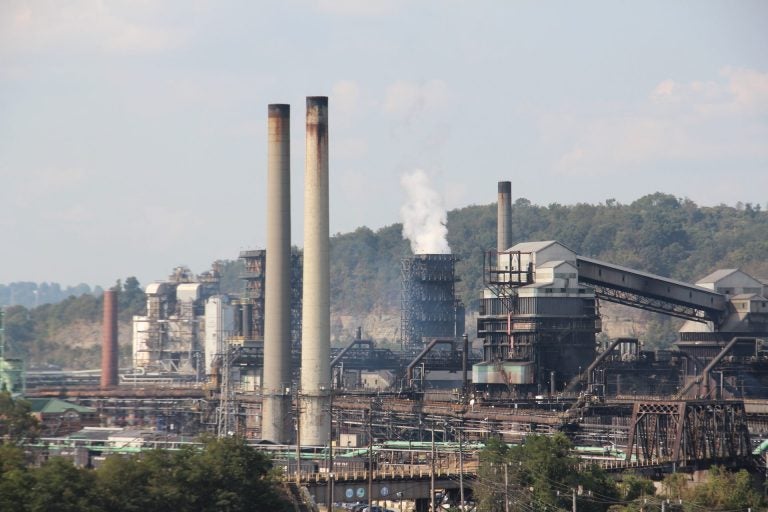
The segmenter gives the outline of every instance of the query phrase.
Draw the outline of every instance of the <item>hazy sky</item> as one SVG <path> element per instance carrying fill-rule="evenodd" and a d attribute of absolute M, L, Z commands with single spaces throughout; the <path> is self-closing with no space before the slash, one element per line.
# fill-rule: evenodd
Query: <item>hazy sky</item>
<path fill-rule="evenodd" d="M 406 196 L 400 184 L 402 175 L 423 168 L 449 208 L 494 202 L 497 180 L 512 180 L 514 198 L 525 197 L 538 204 L 633 200 L 659 190 L 707 205 L 768 202 L 768 2 L 658 1 L 426 1 L 320 0 L 313 1 L 95 0 L 0 0 L 0 283 L 23 280 L 110 285 L 118 278 L 135 274 L 143 284 L 163 278 L 179 263 L 201 273 L 215 258 L 235 259 L 240 249 L 264 247 L 267 103 L 291 103 L 293 242 L 302 246 L 305 95 L 329 95 L 331 192 L 331 233 L 346 232 L 365 224 L 375 229 L 397 221 Z"/>

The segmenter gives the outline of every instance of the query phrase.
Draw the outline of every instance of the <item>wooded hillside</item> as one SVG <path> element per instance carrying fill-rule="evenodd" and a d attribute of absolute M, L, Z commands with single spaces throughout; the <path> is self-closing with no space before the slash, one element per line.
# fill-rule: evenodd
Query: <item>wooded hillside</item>
<path fill-rule="evenodd" d="M 520 198 L 512 206 L 513 241 L 559 240 L 578 254 L 685 281 L 693 282 L 718 268 L 741 268 L 756 277 L 768 277 L 768 213 L 753 205 L 700 207 L 691 201 L 656 192 L 629 204 L 621 204 L 613 200 L 597 205 L 586 204 L 538 206 Z M 365 311 L 373 307 L 399 308 L 399 266 L 401 257 L 410 254 L 409 246 L 400 236 L 400 225 L 396 224 L 373 232 L 366 228 L 333 237 L 331 243 L 333 306 L 336 311 Z M 482 286 L 483 252 L 496 246 L 496 204 L 454 209 L 448 213 L 448 240 L 453 253 L 462 258 L 456 270 L 461 280 L 457 289 L 468 307 L 475 309 Z"/>
<path fill-rule="evenodd" d="M 717 268 L 741 268 L 757 278 L 768 277 L 768 213 L 756 205 L 700 207 L 691 201 L 656 192 L 625 205 L 611 199 L 596 205 L 585 204 L 537 206 L 522 198 L 512 204 L 513 241 L 559 240 L 579 254 L 693 283 Z M 331 237 L 331 292 L 333 337 L 339 342 L 348 340 L 358 325 L 362 325 L 366 336 L 391 341 L 398 340 L 400 297 L 400 259 L 411 254 L 409 243 L 401 237 L 401 224 L 394 224 L 375 231 L 365 227 Z M 27 358 L 33 363 L 52 362 L 68 366 L 95 367 L 98 363 L 98 328 L 87 329 L 87 325 L 98 326 L 101 320 L 101 298 L 87 294 L 31 309 L 16 305 L 6 310 L 6 336 L 11 354 Z M 470 314 L 476 310 L 482 287 L 483 252 L 496 246 L 496 204 L 470 206 L 448 212 L 448 241 L 453 252 L 462 259 L 457 265 L 458 291 Z M 144 296 L 135 278 L 128 278 L 121 286 L 120 303 L 121 320 L 125 334 L 121 334 L 121 348 L 126 353 L 130 344 L 128 321 L 133 314 L 141 314 L 144 307 Z M 665 317 L 640 315 L 629 320 L 637 331 L 623 334 L 640 335 L 652 345 L 668 343 L 674 336 L 676 324 Z M 242 268 L 239 261 L 221 262 L 222 291 L 238 293 L 242 288 L 238 276 Z M 79 336 L 93 336 L 93 345 L 72 343 L 71 336 L 63 335 L 72 330 Z"/>

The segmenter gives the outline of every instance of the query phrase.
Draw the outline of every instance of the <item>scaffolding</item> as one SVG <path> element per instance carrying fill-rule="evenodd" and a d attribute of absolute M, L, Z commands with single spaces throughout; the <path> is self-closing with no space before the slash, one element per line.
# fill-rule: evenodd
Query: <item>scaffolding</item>
<path fill-rule="evenodd" d="M 240 277 L 244 282 L 244 292 L 239 304 L 242 310 L 242 321 L 240 325 L 241 335 L 247 339 L 259 339 L 263 340 L 264 332 L 265 280 L 266 250 L 249 250 L 240 252 L 239 258 L 243 260 L 244 270 Z"/>
<path fill-rule="evenodd" d="M 244 293 L 239 303 L 241 310 L 240 317 L 241 335 L 250 340 L 263 340 L 264 332 L 265 282 L 266 249 L 241 251 L 239 257 L 244 262 L 244 272 L 240 275 L 244 283 Z M 303 280 L 302 255 L 295 251 L 291 252 L 291 310 L 290 314 L 291 322 L 291 336 L 293 347 L 300 346 L 302 326 L 302 294 Z"/>
<path fill-rule="evenodd" d="M 448 254 L 422 254 L 401 259 L 401 344 L 404 349 L 422 349 L 426 338 L 456 338 L 464 333 L 464 306 L 455 294 L 455 263 L 459 260 L 456 256 Z"/>
<path fill-rule="evenodd" d="M 133 350 L 134 366 L 155 371 L 201 375 L 201 359 L 205 328 L 204 324 L 205 304 L 209 298 L 219 293 L 219 266 L 216 262 L 214 269 L 195 276 L 187 267 L 176 267 L 173 272 L 166 281 L 152 283 L 146 287 L 147 303 L 146 316 L 133 316 Z"/>
<path fill-rule="evenodd" d="M 25 391 L 25 380 L 24 363 L 22 359 L 5 358 L 5 351 L 4 322 L 4 312 L 0 308 L 0 391 L 6 391 L 15 394 L 19 393 L 23 394 Z"/>
<path fill-rule="evenodd" d="M 221 382 L 219 398 L 219 405 L 217 413 L 217 437 L 221 438 L 239 434 L 238 409 L 237 398 L 231 376 L 234 361 L 239 357 L 239 347 L 234 345 L 228 345 L 221 357 Z"/>

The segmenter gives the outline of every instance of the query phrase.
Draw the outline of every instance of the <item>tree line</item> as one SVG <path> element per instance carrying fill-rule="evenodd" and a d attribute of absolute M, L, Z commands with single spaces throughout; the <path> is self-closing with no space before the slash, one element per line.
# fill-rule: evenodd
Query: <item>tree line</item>
<path fill-rule="evenodd" d="M 100 325 L 103 317 L 103 294 L 97 295 L 87 293 L 77 296 L 71 296 L 57 303 L 45 304 L 32 308 L 19 305 L 3 308 L 3 323 L 5 339 L 5 357 L 23 358 L 29 364 L 51 364 L 66 367 L 82 367 L 97 366 L 100 355 L 100 347 L 98 343 L 87 346 L 70 347 L 60 338 L 63 329 L 77 322 Z M 146 296 L 138 280 L 134 277 L 127 277 L 124 282 L 119 279 L 111 289 L 118 292 L 118 318 L 121 323 L 130 322 L 134 314 L 143 314 L 146 308 Z"/>
<path fill-rule="evenodd" d="M 631 473 L 623 474 L 619 482 L 594 465 L 585 467 L 582 460 L 575 456 L 571 441 L 561 432 L 552 436 L 536 435 L 527 436 L 521 445 L 510 446 L 496 438 L 490 440 L 480 454 L 480 463 L 474 491 L 478 512 L 503 512 L 507 510 L 521 510 L 535 512 L 572 510 L 575 501 L 577 510 L 587 512 L 638 512 L 660 510 L 664 501 L 664 509 L 670 512 L 761 510 L 768 504 L 746 470 L 731 472 L 720 466 L 712 466 L 705 481 L 695 486 L 688 485 L 689 475 L 682 473 L 669 474 L 662 480 L 659 491 L 652 480 Z"/>
<path fill-rule="evenodd" d="M 72 296 L 78 297 L 84 294 L 100 295 L 103 291 L 102 287 L 96 286 L 92 289 L 89 285 L 82 283 L 75 286 L 62 287 L 59 283 L 12 282 L 8 284 L 0 284 L 0 307 L 19 305 L 29 308 L 36 307 L 45 304 L 54 304 Z"/>
<path fill-rule="evenodd" d="M 610 198 L 601 204 L 535 205 L 523 197 L 512 204 L 512 229 L 514 242 L 557 239 L 579 254 L 692 283 L 718 268 L 741 268 L 756 277 L 768 277 L 768 213 L 758 205 L 744 204 L 702 207 L 690 200 L 655 192 L 626 205 Z M 400 261 L 411 254 L 409 243 L 402 238 L 402 224 L 392 224 L 375 231 L 363 226 L 350 233 L 336 233 L 330 240 L 331 302 L 333 315 L 363 315 L 374 312 L 397 315 L 400 307 Z M 483 285 L 482 278 L 483 254 L 496 246 L 496 204 L 469 206 L 447 212 L 448 244 L 460 260 L 457 264 L 457 292 L 469 311 L 477 311 Z M 31 308 L 19 306 L 8 308 L 6 337 L 13 348 L 25 347 L 20 356 L 31 355 L 33 360 L 55 348 L 55 331 L 73 319 L 88 318 L 98 321 L 101 305 L 99 297 L 86 295 L 66 299 L 60 303 Z M 120 313 L 123 322 L 144 311 L 144 299 L 136 278 L 128 278 L 122 286 Z M 241 261 L 219 261 L 222 293 L 242 292 Z M 656 321 L 652 331 L 666 338 L 675 330 L 668 317 Z"/>
<path fill-rule="evenodd" d="M 267 456 L 248 445 L 242 437 L 221 438 L 203 437 L 200 444 L 176 450 L 153 450 L 137 454 L 111 454 L 96 469 L 75 467 L 69 459 L 53 456 L 38 466 L 31 464 L 24 447 L 35 440 L 40 432 L 38 422 L 30 413 L 29 403 L 0 390 L 0 510 L 22 512 L 131 512 L 148 511 L 189 512 L 292 511 L 291 500 L 283 490 Z"/>
<path fill-rule="evenodd" d="M 35 468 L 27 464 L 23 449 L 9 444 L 0 444 L 0 509 L 19 512 L 124 512 L 151 511 L 163 512 L 248 511 L 292 511 L 291 501 L 283 491 L 267 457 L 238 438 L 210 439 L 204 440 L 202 448 L 184 448 L 176 451 L 154 450 L 137 455 L 110 455 L 95 469 L 75 467 L 68 459 L 54 456 Z"/>

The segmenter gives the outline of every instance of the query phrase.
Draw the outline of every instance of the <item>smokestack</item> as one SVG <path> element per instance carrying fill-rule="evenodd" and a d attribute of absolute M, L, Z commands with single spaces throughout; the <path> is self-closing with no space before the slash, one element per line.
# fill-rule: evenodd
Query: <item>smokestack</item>
<path fill-rule="evenodd" d="M 114 387 L 118 386 L 118 335 L 117 312 L 117 301 L 116 292 L 112 290 L 105 290 L 103 296 L 103 316 L 102 339 L 101 384 L 102 389 Z"/>
<path fill-rule="evenodd" d="M 304 215 L 303 328 L 302 339 L 300 420 L 302 444 L 321 445 L 327 443 L 330 433 L 330 293 L 329 248 L 329 184 L 328 161 L 328 97 L 306 97 L 306 151 Z"/>
<path fill-rule="evenodd" d="M 498 182 L 497 230 L 497 252 L 507 251 L 511 245 L 512 239 L 511 210 L 511 182 L 507 181 Z"/>
<path fill-rule="evenodd" d="M 291 262 L 290 243 L 291 239 L 290 218 L 290 105 L 272 103 L 268 108 L 268 165 L 267 188 L 267 244 L 266 248 L 263 392 L 262 439 L 280 443 L 290 442 L 290 396 L 285 390 L 291 386 L 291 335 L 290 322 Z"/>

